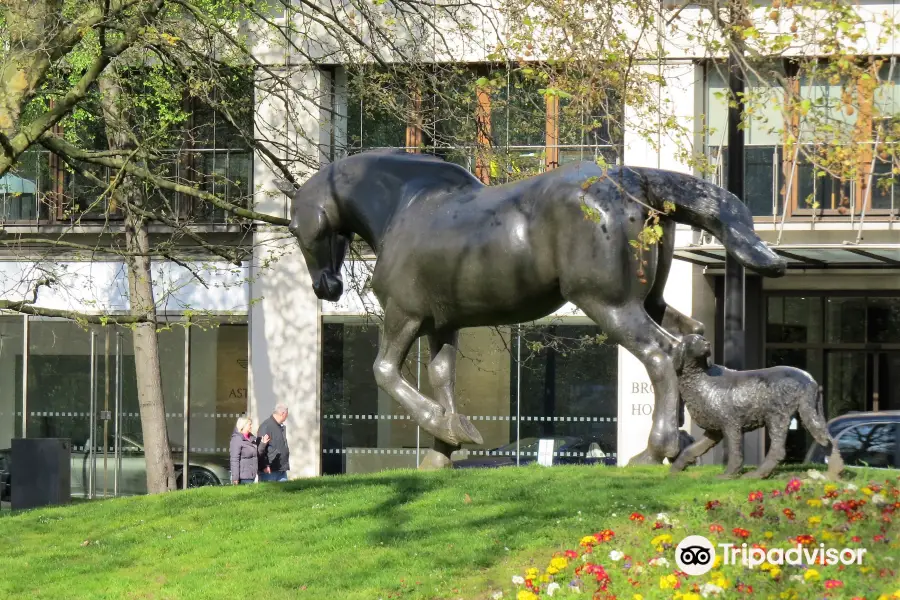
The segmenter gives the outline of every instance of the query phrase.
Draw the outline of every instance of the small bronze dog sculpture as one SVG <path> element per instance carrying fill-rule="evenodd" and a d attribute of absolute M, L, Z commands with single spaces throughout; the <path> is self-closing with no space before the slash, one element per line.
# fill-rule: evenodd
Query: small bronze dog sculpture
<path fill-rule="evenodd" d="M 679 391 L 693 420 L 705 430 L 704 437 L 685 449 L 672 464 L 671 471 L 677 472 L 710 450 L 724 438 L 728 441 L 728 459 L 724 477 L 733 477 L 743 466 L 742 434 L 766 426 L 771 442 L 770 448 L 762 464 L 756 470 L 746 473 L 745 478 L 767 478 L 785 455 L 785 442 L 792 417 L 798 412 L 805 428 L 819 444 L 832 448 L 828 474 L 835 478 L 844 466 L 836 446 L 828 434 L 822 417 L 817 409 L 819 398 L 818 384 L 807 372 L 793 367 L 781 366 L 749 371 L 735 371 L 710 363 L 711 349 L 709 342 L 701 336 L 692 333 L 684 337 L 683 367 L 679 379 Z"/>

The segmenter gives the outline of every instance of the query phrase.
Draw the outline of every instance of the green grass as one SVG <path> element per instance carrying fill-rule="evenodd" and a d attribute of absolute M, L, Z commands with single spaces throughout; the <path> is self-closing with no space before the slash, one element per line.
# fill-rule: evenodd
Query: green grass
<path fill-rule="evenodd" d="M 103 500 L 71 506 L 31 510 L 0 517 L 0 598 L 69 599 L 131 598 L 178 599 L 229 598 L 408 599 L 482 599 L 502 588 L 505 599 L 516 597 L 510 578 L 532 565 L 544 569 L 554 551 L 577 548 L 581 537 L 608 528 L 619 532 L 638 526 L 628 520 L 632 511 L 647 515 L 647 533 L 657 512 L 665 512 L 681 522 L 672 532 L 676 545 L 682 535 L 708 533 L 707 501 L 719 500 L 734 526 L 752 527 L 739 517 L 751 490 L 783 489 L 789 472 L 767 482 L 716 480 L 721 467 L 695 468 L 672 479 L 664 468 L 534 467 L 495 470 L 483 469 L 422 473 L 403 470 L 363 476 L 322 477 L 279 484 L 198 489 L 148 497 Z M 883 481 L 885 473 L 873 475 Z"/>

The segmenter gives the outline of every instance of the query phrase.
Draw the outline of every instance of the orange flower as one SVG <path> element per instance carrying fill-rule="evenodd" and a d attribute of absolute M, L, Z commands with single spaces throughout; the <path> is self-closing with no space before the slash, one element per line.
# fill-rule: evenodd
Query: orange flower
<path fill-rule="evenodd" d="M 643 522 L 646 518 L 641 514 L 637 512 L 633 512 L 630 517 L 630 520 L 639 522 Z"/>
<path fill-rule="evenodd" d="M 764 496 L 762 491 L 752 491 L 748 496 L 748 501 L 751 502 L 762 501 Z"/>
<path fill-rule="evenodd" d="M 741 538 L 746 539 L 750 536 L 750 531 L 747 530 L 742 528 L 734 528 L 732 531 L 734 535 L 735 535 Z"/>
<path fill-rule="evenodd" d="M 725 530 L 724 529 L 722 525 L 716 524 L 711 524 L 709 527 L 709 531 L 712 533 L 720 533 Z"/>

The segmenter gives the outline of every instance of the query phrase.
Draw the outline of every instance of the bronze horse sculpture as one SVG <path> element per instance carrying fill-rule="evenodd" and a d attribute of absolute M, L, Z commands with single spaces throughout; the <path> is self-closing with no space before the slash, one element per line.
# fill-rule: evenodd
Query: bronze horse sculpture
<path fill-rule="evenodd" d="M 462 167 L 433 156 L 400 151 L 366 151 L 326 165 L 297 189 L 279 182 L 279 189 L 292 198 L 290 231 L 297 238 L 318 298 L 336 302 L 343 293 L 341 266 L 354 233 L 367 242 L 378 256 L 371 285 L 383 311 L 383 326 L 374 371 L 377 385 L 404 407 L 421 428 L 435 436 L 435 444 L 421 465 L 424 469 L 448 466 L 450 453 L 464 443 L 482 443 L 481 434 L 455 407 L 454 386 L 458 331 L 462 328 L 516 324 L 541 319 L 570 301 L 607 333 L 609 341 L 624 346 L 644 364 L 655 389 L 653 422 L 647 448 L 630 462 L 655 464 L 679 455 L 678 384 L 682 335 L 703 333 L 703 325 L 666 305 L 663 292 L 673 256 L 675 223 L 685 223 L 711 233 L 745 267 L 766 276 L 782 276 L 787 265 L 754 232 L 750 210 L 732 194 L 709 182 L 687 174 L 647 168 L 618 167 L 605 170 L 591 162 L 574 163 L 515 183 L 488 187 Z M 435 398 L 427 398 L 401 376 L 401 365 L 414 341 L 427 335 L 431 354 L 428 374 Z M 666 200 L 674 204 L 676 210 L 661 217 L 662 241 L 638 256 L 628 241 L 637 239 L 651 210 L 663 212 Z M 635 274 L 643 267 L 643 280 Z"/>

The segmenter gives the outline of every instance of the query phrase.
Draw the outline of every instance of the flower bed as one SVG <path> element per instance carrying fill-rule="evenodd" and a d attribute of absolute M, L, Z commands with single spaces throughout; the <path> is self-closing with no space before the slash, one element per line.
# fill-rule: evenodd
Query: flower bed
<path fill-rule="evenodd" d="M 771 598 L 779 600 L 806 598 L 900 599 L 900 490 L 900 479 L 891 473 L 888 478 L 855 484 L 826 482 L 821 474 L 812 470 L 804 481 L 794 477 L 784 486 L 763 483 L 746 497 L 721 497 L 667 514 L 612 515 L 602 531 L 582 537 L 572 548 L 552 554 L 545 565 L 533 565 L 512 577 L 512 588 L 492 593 L 494 599 L 534 600 L 547 597 L 583 597 L 595 600 L 648 600 L 652 599 L 697 600 L 704 598 Z M 683 538 L 694 535 L 707 537 L 716 555 L 706 574 L 689 575 L 677 565 L 676 548 Z"/>

